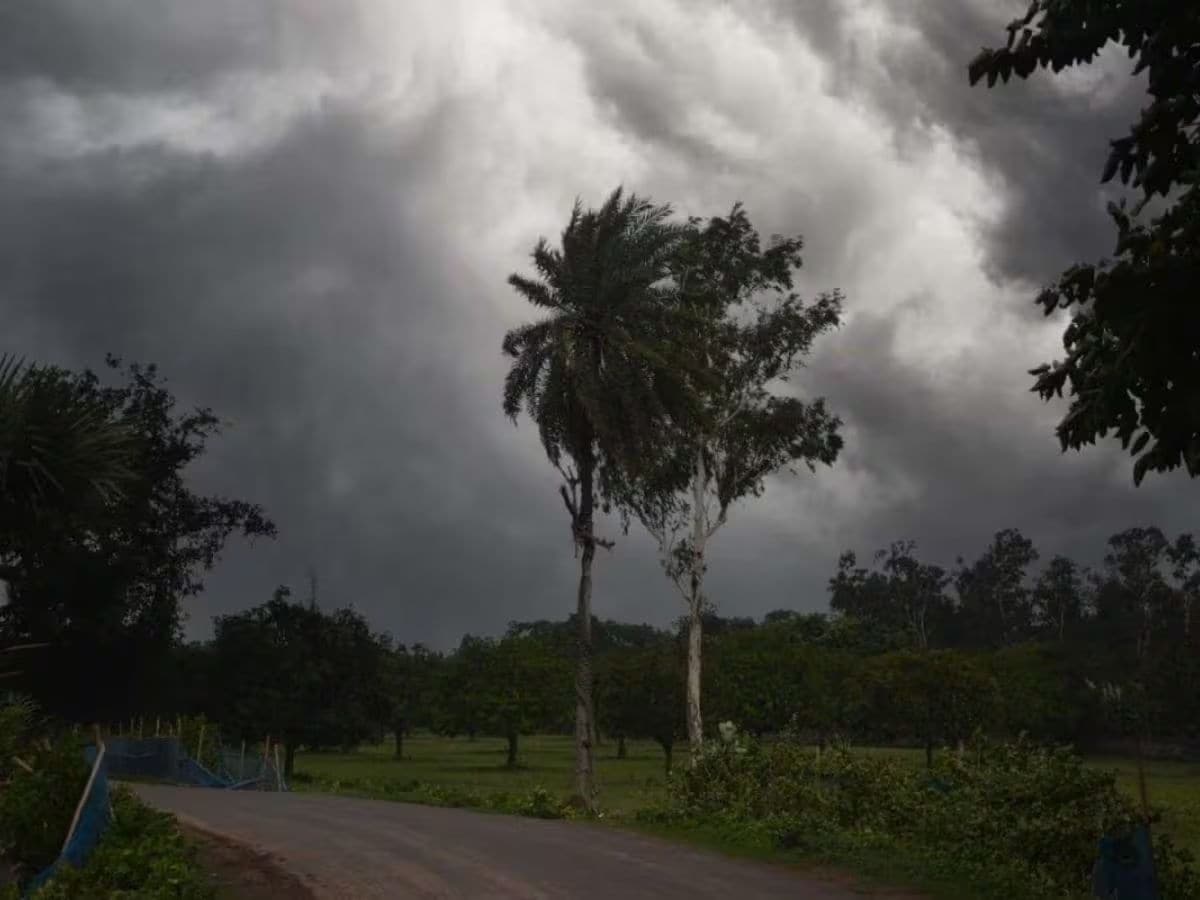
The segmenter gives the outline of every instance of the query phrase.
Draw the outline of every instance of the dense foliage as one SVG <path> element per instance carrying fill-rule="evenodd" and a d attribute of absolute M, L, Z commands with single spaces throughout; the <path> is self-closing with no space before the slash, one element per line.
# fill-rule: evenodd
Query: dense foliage
<path fill-rule="evenodd" d="M 209 900 L 217 895 L 197 862 L 194 849 L 186 841 L 172 816 L 150 809 L 135 798 L 127 789 L 119 788 L 112 793 L 113 820 L 83 868 L 64 867 L 33 896 L 38 900 L 92 900 L 100 897 L 113 898 L 128 897 L 143 900 Z"/>
<path fill-rule="evenodd" d="M 23 877 L 30 877 L 54 862 L 61 850 L 81 795 L 87 782 L 89 770 L 85 762 L 80 742 L 69 737 L 53 740 L 41 736 L 20 748 L 20 763 L 0 790 L 0 857 L 15 865 Z"/>
<path fill-rule="evenodd" d="M 312 604 L 290 603 L 288 588 L 280 587 L 269 602 L 242 613 L 217 618 L 208 662 L 210 677 L 207 707 L 226 729 L 228 737 L 254 741 L 268 737 L 283 744 L 286 754 L 285 777 L 291 777 L 297 747 L 353 746 L 371 734 L 387 717 L 387 644 L 372 632 L 362 616 L 348 608 L 325 612 Z"/>
<path fill-rule="evenodd" d="M 885 758 L 850 752 L 842 745 L 817 753 L 805 742 L 785 739 L 764 745 L 726 728 L 721 740 L 712 744 L 696 765 L 673 776 L 667 802 L 643 816 L 652 821 L 726 828 L 771 845 L 834 858 L 864 847 L 922 861 L 924 870 L 971 886 L 982 895 L 1055 898 L 1088 894 L 1098 834 L 1125 834 L 1140 818 L 1117 789 L 1112 775 L 1085 768 L 1079 758 L 1064 750 L 1046 750 L 1024 741 L 1003 745 L 972 743 L 959 752 L 940 757 L 930 771 Z M 1164 898 L 1196 897 L 1200 879 L 1188 857 L 1159 835 L 1154 850 Z"/>
<path fill-rule="evenodd" d="M 0 404 L 0 427 L 11 450 L 24 440 L 38 446 L 48 441 L 58 451 L 87 456 L 98 466 L 120 468 L 119 490 L 84 492 L 76 503 L 41 503 L 37 515 L 5 516 L 0 530 L 0 575 L 7 584 L 8 603 L 0 609 L 0 644 L 48 642 L 49 647 L 23 656 L 21 686 L 49 712 L 72 721 L 120 719 L 145 710 L 165 688 L 170 649 L 179 636 L 183 601 L 203 588 L 202 575 L 216 562 L 228 538 L 236 532 L 250 538 L 274 535 L 274 527 L 258 506 L 245 501 L 199 495 L 190 488 L 186 471 L 220 429 L 213 411 L 203 408 L 181 412 L 154 366 L 127 365 L 109 357 L 111 374 L 126 380 L 122 386 L 105 386 L 94 372 L 73 373 L 53 366 L 36 369 L 27 407 L 58 409 L 62 415 L 75 415 L 126 436 L 72 449 L 74 437 L 52 429 L 55 419 L 47 415 L 15 416 L 12 403 Z M 73 490 L 92 471 L 85 467 L 61 483 Z M 15 473 L 22 470 L 19 451 L 8 479 L 9 489 L 20 486 Z"/>
<path fill-rule="evenodd" d="M 672 347 L 682 342 L 694 369 L 683 373 L 693 401 L 646 453 L 639 470 L 626 471 L 618 495 L 657 540 L 662 566 L 686 604 L 688 641 L 686 701 L 688 740 L 694 754 L 703 742 L 702 687 L 703 615 L 710 602 L 705 591 L 708 549 L 734 503 L 763 494 L 767 477 L 782 471 L 833 463 L 841 449 L 840 420 L 828 411 L 824 398 L 802 399 L 784 385 L 801 366 L 815 339 L 839 325 L 842 296 L 834 291 L 806 304 L 792 287 L 801 262 L 802 238 L 773 237 L 766 249 L 740 202 L 727 217 L 691 218 L 671 256 L 669 286 L 662 303 L 677 316 L 676 331 L 658 334 L 659 345 Z"/>
<path fill-rule="evenodd" d="M 1102 568 L 1091 572 L 1059 555 L 1035 570 L 1036 548 L 1016 530 L 1003 530 L 979 556 L 948 571 L 920 559 L 912 542 L 896 542 L 865 568 L 846 553 L 830 581 L 832 615 L 776 610 L 759 621 L 705 614 L 705 718 L 734 721 L 757 736 L 797 728 L 821 745 L 837 738 L 924 747 L 930 756 L 979 732 L 1093 749 L 1125 738 L 1194 745 L 1200 738 L 1200 639 L 1195 619 L 1197 561 L 1190 535 L 1170 541 L 1155 528 L 1134 528 L 1113 536 Z M 259 741 L 268 733 L 290 747 L 339 747 L 423 727 L 443 735 L 493 734 L 511 739 L 514 765 L 521 734 L 568 731 L 574 703 L 567 666 L 578 629 L 574 620 L 514 622 L 500 640 L 467 635 L 451 653 L 395 645 L 347 610 L 329 613 L 289 602 L 283 593 L 261 608 L 219 620 L 215 641 L 178 650 L 179 683 L 191 685 L 176 709 L 207 714 L 223 724 L 227 739 Z M 668 761 L 683 728 L 687 619 L 674 631 L 594 619 L 598 738 L 656 740 Z"/>
<path fill-rule="evenodd" d="M 1119 0 L 1033 0 L 1025 16 L 1010 24 L 1006 47 L 983 50 L 968 67 L 971 84 L 986 78 L 989 87 L 1014 75 L 1026 79 L 1040 67 L 1054 70 L 1094 61 L 1109 40 L 1121 45 L 1136 62 L 1132 74 L 1147 72 L 1150 100 L 1127 136 L 1114 140 L 1100 179 L 1106 183 L 1115 177 L 1141 191 L 1145 198 L 1132 213 L 1122 204 L 1108 207 L 1119 233 L 1113 260 L 1072 266 L 1036 299 L 1048 316 L 1063 308 L 1075 313 L 1063 336 L 1066 359 L 1034 369 L 1035 389 L 1045 400 L 1069 391 L 1071 406 L 1057 428 L 1063 448 L 1079 448 L 1113 433 L 1136 459 L 1133 479 L 1139 483 L 1147 472 L 1183 468 L 1193 477 L 1200 473 L 1200 409 L 1194 401 L 1200 388 L 1200 319 L 1195 308 L 1200 264 L 1200 7 L 1190 2 L 1123 2 Z M 1138 217 L 1144 204 L 1156 195 L 1166 199 L 1167 210 L 1147 223 Z"/>

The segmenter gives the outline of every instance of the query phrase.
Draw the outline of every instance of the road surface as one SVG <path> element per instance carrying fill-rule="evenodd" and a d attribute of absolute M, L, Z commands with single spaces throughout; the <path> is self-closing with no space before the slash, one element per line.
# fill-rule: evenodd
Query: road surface
<path fill-rule="evenodd" d="M 847 900 L 861 897 L 863 892 L 841 884 L 810 878 L 785 868 L 736 860 L 620 830 L 576 822 L 546 821 L 400 803 L 305 793 L 276 793 L 139 785 L 134 788 L 147 803 L 177 815 L 184 824 L 246 845 L 275 857 L 283 868 L 299 877 L 317 898 L 468 898 L 472 900 L 491 898 L 610 900 L 617 898 L 655 898 L 659 900 L 786 898 L 797 900 Z"/>

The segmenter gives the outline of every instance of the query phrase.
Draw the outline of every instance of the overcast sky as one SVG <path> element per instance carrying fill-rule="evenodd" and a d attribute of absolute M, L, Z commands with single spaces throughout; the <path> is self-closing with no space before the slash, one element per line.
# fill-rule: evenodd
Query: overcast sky
<path fill-rule="evenodd" d="M 825 609 L 827 581 L 842 550 L 867 554 L 896 538 L 913 538 L 932 562 L 977 554 L 998 528 L 1019 527 L 1043 550 L 1095 562 L 1109 533 L 1140 523 L 1187 531 L 1195 494 L 1185 476 L 1153 476 L 1137 490 L 1118 447 L 1061 455 L 1052 428 L 1062 409 L 1037 400 L 1025 370 L 1058 354 L 1062 327 L 1031 304 L 1037 288 L 1073 262 L 1110 253 L 1114 239 L 1098 180 L 1109 139 L 1125 132 L 1145 97 L 1123 53 L 1109 53 L 1089 69 L 988 90 L 966 85 L 966 64 L 1026 3 L 985 0 L 428 0 L 29 0 L 0 7 L 0 350 L 71 367 L 101 367 L 105 352 L 160 365 L 181 401 L 209 405 L 231 425 L 193 472 L 196 488 L 261 502 L 279 525 L 279 539 L 250 548 L 234 542 L 190 611 L 189 634 L 209 634 L 211 616 L 263 602 L 281 581 L 304 593 L 308 566 L 318 570 L 322 606 L 352 604 L 402 640 L 452 645 L 464 631 L 496 633 L 511 619 L 564 617 L 574 605 L 576 566 L 555 476 L 527 419 L 515 427 L 500 411 L 501 335 L 535 314 L 505 283 L 541 235 L 557 238 L 576 196 L 595 206 L 619 183 L 690 215 L 720 215 L 741 199 L 759 230 L 805 236 L 802 294 L 843 289 L 846 324 L 818 346 L 800 388 L 824 396 L 845 421 L 846 448 L 834 468 L 771 482 L 764 498 L 738 507 L 712 547 L 710 594 L 724 614 L 759 615 L 774 608 Z M 597 561 L 597 614 L 664 625 L 682 611 L 637 528 Z"/>

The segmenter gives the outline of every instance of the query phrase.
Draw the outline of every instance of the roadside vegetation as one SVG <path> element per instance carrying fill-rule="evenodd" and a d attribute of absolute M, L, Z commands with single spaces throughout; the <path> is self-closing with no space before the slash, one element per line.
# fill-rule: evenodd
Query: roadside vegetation
<path fill-rule="evenodd" d="M 1090 815 L 1103 813 L 1127 823 L 1137 819 L 1139 794 L 1135 760 L 1076 757 L 1027 745 L 937 749 L 933 771 L 926 768 L 924 748 L 832 747 L 819 755 L 817 746 L 790 741 L 760 743 L 742 734 L 731 746 L 741 745 L 749 755 L 718 753 L 696 775 L 681 767 L 670 780 L 663 772 L 661 749 L 652 740 L 627 740 L 624 757 L 618 757 L 616 743 L 606 739 L 597 755 L 597 778 L 605 801 L 600 821 L 763 860 L 850 871 L 882 884 L 905 885 L 936 897 L 1036 896 L 1037 866 L 1019 862 L 1035 846 L 1025 829 L 1036 827 L 1042 843 L 1042 863 L 1067 857 L 1044 849 L 1065 841 L 1075 847 L 1075 865 L 1090 869 L 1096 850 Z M 450 738 L 420 733 L 408 737 L 404 760 L 396 760 L 390 742 L 347 752 L 302 753 L 298 760 L 294 789 L 548 817 L 576 815 L 569 803 L 572 779 L 570 737 L 540 734 L 527 738 L 521 767 L 505 766 L 506 742 L 497 737 Z M 1174 889 L 1163 896 L 1191 897 L 1195 884 L 1185 865 L 1185 855 L 1200 856 L 1200 762 L 1151 761 L 1146 767 L 1147 789 L 1160 820 L 1153 825 Z M 917 822 L 933 823 L 936 811 L 944 828 L 957 824 L 972 831 L 954 838 L 928 830 L 913 834 Z M 988 836 L 1006 846 L 967 854 L 953 840 L 973 842 Z M 554 798 L 533 812 L 523 811 L 513 800 L 537 794 Z M 950 797 L 948 790 L 964 774 L 970 782 L 966 796 Z M 902 826 L 896 833 L 879 831 L 875 815 Z M 760 783 L 768 771 L 795 783 Z M 786 802 L 802 803 L 804 816 L 786 808 Z M 753 805 L 765 796 L 770 804 L 767 814 Z M 981 751 L 993 762 L 983 770 L 978 764 Z M 1020 811 L 1014 815 L 994 807 L 1001 802 Z M 991 832 L 976 818 L 982 813 L 991 820 Z M 997 858 L 1014 860 L 1010 866 L 995 866 Z M 982 804 L 967 820 L 967 806 Z"/>

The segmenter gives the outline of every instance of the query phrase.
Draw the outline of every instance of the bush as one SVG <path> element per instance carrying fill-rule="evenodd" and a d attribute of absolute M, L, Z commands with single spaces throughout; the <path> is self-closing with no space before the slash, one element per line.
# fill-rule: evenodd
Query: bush
<path fill-rule="evenodd" d="M 574 818 L 575 813 L 570 804 L 553 792 L 541 786 L 536 786 L 523 795 L 500 791 L 480 792 L 464 786 L 421 782 L 415 779 L 391 778 L 357 778 L 331 779 L 327 777 L 309 775 L 297 783 L 304 783 L 306 789 L 336 793 L 344 792 L 377 798 L 408 801 L 439 807 L 480 809 L 514 815 L 548 819 Z"/>
<path fill-rule="evenodd" d="M 523 816 L 547 819 L 560 819 L 569 817 L 572 813 L 571 807 L 562 798 L 543 787 L 537 786 L 528 793 L 513 800 L 506 798 L 504 804 L 494 807 L 501 811 Z"/>
<path fill-rule="evenodd" d="M 25 749 L 22 758 L 33 771 L 16 768 L 9 783 L 0 791 L 0 855 L 16 866 L 23 877 L 31 876 L 55 861 L 61 849 L 88 778 L 89 768 L 84 760 L 81 743 L 72 736 L 53 742 L 46 740 L 33 743 Z"/>
<path fill-rule="evenodd" d="M 64 867 L 34 895 L 35 900 L 93 900 L 97 898 L 137 898 L 141 900 L 205 900 L 216 896 L 196 861 L 194 849 L 186 842 L 172 816 L 150 809 L 138 801 L 127 789 L 119 788 L 112 793 L 113 821 L 83 868 Z"/>
<path fill-rule="evenodd" d="M 1057 897 L 1087 894 L 1100 836 L 1127 832 L 1139 818 L 1117 787 L 1113 774 L 1092 771 L 1068 750 L 1040 748 L 1026 741 L 1000 745 L 975 744 L 964 754 L 941 754 L 931 771 L 853 752 L 843 745 L 820 754 L 792 739 L 764 745 L 727 737 L 708 748 L 695 767 L 672 775 L 666 804 L 648 815 L 654 820 L 741 829 L 743 836 L 816 855 L 838 857 L 870 848 L 921 860 L 923 871 L 975 885 L 986 885 L 1031 897 Z M 1200 897 L 1190 859 L 1163 837 L 1155 835 L 1155 852 L 1164 898 Z"/>
<path fill-rule="evenodd" d="M 18 768 L 13 759 L 15 755 L 22 753 L 29 744 L 38 723 L 35 703 L 27 698 L 13 695 L 0 701 L 0 781 L 8 780 Z"/>

